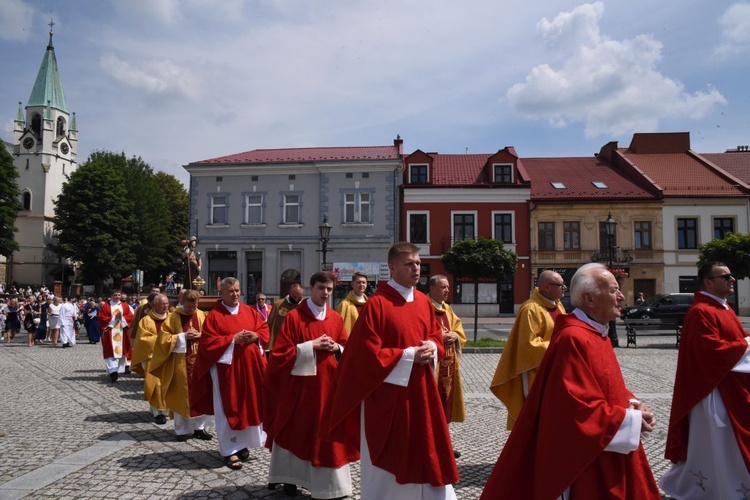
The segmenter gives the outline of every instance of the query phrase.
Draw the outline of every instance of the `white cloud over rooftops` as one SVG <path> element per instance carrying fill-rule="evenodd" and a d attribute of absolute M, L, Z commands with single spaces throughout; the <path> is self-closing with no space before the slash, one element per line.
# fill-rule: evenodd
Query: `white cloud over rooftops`
<path fill-rule="evenodd" d="M 117 55 L 110 53 L 102 56 L 100 60 L 100 66 L 105 73 L 118 82 L 152 95 L 182 97 L 194 100 L 200 96 L 201 92 L 200 80 L 189 70 L 169 60 L 144 60 L 139 67 L 122 60 Z"/>
<path fill-rule="evenodd" d="M 537 24 L 537 31 L 551 51 L 547 54 L 558 62 L 540 64 L 530 70 L 524 82 L 514 84 L 507 92 L 508 100 L 515 111 L 526 118 L 547 120 L 552 126 L 562 127 L 577 123 L 584 123 L 586 138 L 658 130 L 659 119 L 679 117 L 698 119 L 712 111 L 717 105 L 726 104 L 726 100 L 717 89 L 709 88 L 689 93 L 681 83 L 659 72 L 657 64 L 661 58 L 662 44 L 651 35 L 641 34 L 627 40 L 612 40 L 600 33 L 599 23 L 604 13 L 603 2 L 580 5 L 569 12 L 562 12 L 551 21 L 543 19 Z"/>
<path fill-rule="evenodd" d="M 722 41 L 717 48 L 717 53 L 722 56 L 730 56 L 742 53 L 746 53 L 750 51 L 750 3 L 744 2 L 735 3 L 728 7 L 719 20 Z"/>

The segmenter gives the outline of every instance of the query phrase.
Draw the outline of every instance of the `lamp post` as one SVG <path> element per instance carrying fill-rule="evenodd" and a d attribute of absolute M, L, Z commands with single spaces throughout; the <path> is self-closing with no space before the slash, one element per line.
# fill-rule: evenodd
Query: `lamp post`
<path fill-rule="evenodd" d="M 319 233 L 321 245 L 322 259 L 322 270 L 327 270 L 327 262 L 326 257 L 329 250 L 327 246 L 330 239 L 330 232 L 332 227 L 327 220 L 327 216 L 324 216 L 323 222 L 319 227 Z"/>
<path fill-rule="evenodd" d="M 605 229 L 607 244 L 607 253 L 608 269 L 612 272 L 613 266 L 615 247 L 616 222 L 612 217 L 611 212 L 610 211 L 604 225 L 605 225 Z M 614 347 L 619 347 L 618 337 L 616 327 L 616 321 L 614 318 L 609 325 L 609 331 L 608 335 L 613 346 Z"/>

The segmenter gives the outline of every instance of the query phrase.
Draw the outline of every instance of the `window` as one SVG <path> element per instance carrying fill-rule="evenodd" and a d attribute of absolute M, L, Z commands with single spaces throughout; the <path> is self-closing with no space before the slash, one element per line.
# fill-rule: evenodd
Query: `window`
<path fill-rule="evenodd" d="M 563 222 L 564 250 L 580 250 L 580 222 Z"/>
<path fill-rule="evenodd" d="M 22 194 L 22 209 L 30 211 L 31 209 L 32 196 L 30 191 L 29 190 L 25 190 Z"/>
<path fill-rule="evenodd" d="M 283 224 L 298 224 L 301 222 L 300 215 L 300 194 L 283 194 Z"/>
<path fill-rule="evenodd" d="M 244 220 L 245 224 L 264 224 L 263 194 L 247 194 L 245 198 L 245 215 Z"/>
<path fill-rule="evenodd" d="M 599 181 L 592 181 L 592 184 L 598 189 L 607 189 L 608 187 L 606 183 Z"/>
<path fill-rule="evenodd" d="M 677 249 L 697 249 L 697 218 L 677 218 Z"/>
<path fill-rule="evenodd" d="M 647 249 L 649 250 L 653 248 L 652 244 L 651 229 L 651 222 L 645 221 L 634 221 L 634 249 Z"/>
<path fill-rule="evenodd" d="M 513 213 L 494 213 L 494 238 L 508 244 L 514 243 L 513 218 Z"/>
<path fill-rule="evenodd" d="M 551 182 L 551 186 L 552 185 L 554 189 L 566 189 L 566 185 L 562 182 Z"/>
<path fill-rule="evenodd" d="M 408 226 L 409 242 L 416 244 L 424 244 L 428 243 L 428 213 L 408 213 Z"/>
<path fill-rule="evenodd" d="M 502 183 L 509 184 L 513 182 L 513 164 L 493 164 L 493 179 L 495 183 Z"/>
<path fill-rule="evenodd" d="M 371 193 L 358 191 L 356 192 L 348 192 L 344 193 L 344 223 L 371 223 Z"/>
<path fill-rule="evenodd" d="M 468 239 L 475 239 L 475 214 L 471 213 L 453 213 L 453 241 L 456 242 Z"/>
<path fill-rule="evenodd" d="M 600 220 L 599 225 L 599 247 L 601 251 L 607 251 L 609 247 L 608 246 L 608 240 L 606 228 L 606 223 Z M 616 227 L 615 228 L 615 233 L 612 239 L 612 244 L 613 248 L 617 246 L 617 242 Z"/>
<path fill-rule="evenodd" d="M 555 250 L 555 222 L 538 222 L 538 249 L 541 251 L 551 251 Z"/>
<path fill-rule="evenodd" d="M 409 178 L 411 184 L 426 184 L 428 181 L 428 165 L 422 164 L 415 165 L 409 165 Z"/>
<path fill-rule="evenodd" d="M 734 232 L 734 218 L 714 218 L 714 239 L 723 239 L 730 233 Z"/>
<path fill-rule="evenodd" d="M 345 178 L 349 179 L 353 178 L 353 174 L 352 172 L 348 172 L 345 174 Z"/>
<path fill-rule="evenodd" d="M 210 198 L 210 224 L 215 225 L 224 225 L 228 224 L 228 199 L 227 195 L 212 195 Z"/>

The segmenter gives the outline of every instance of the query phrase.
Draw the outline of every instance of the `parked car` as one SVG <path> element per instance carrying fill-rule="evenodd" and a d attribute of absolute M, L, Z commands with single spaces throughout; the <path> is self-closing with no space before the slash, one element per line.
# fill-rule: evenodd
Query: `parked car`
<path fill-rule="evenodd" d="M 638 320 L 650 320 L 659 319 L 663 323 L 681 325 L 688 310 L 692 306 L 694 294 L 690 293 L 673 293 L 667 294 L 657 295 L 636 306 L 628 307 L 623 308 L 621 318 L 626 321 L 638 324 Z"/>

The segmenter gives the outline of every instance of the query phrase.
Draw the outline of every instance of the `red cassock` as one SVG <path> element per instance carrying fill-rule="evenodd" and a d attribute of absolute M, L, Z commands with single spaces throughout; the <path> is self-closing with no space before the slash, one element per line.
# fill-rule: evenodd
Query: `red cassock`
<path fill-rule="evenodd" d="M 689 412 L 717 387 L 725 406 L 746 467 L 750 470 L 750 374 L 730 371 L 747 351 L 748 345 L 744 338 L 748 335 L 733 310 L 725 308 L 715 300 L 699 292 L 695 294 L 694 303 L 686 315 L 681 336 L 665 457 L 674 462 L 686 460 L 689 434 Z"/>
<path fill-rule="evenodd" d="M 269 329 L 256 310 L 240 302 L 238 314 L 232 316 L 219 299 L 205 320 L 192 379 L 189 386 L 189 398 L 192 416 L 214 414 L 210 368 L 216 364 L 223 407 L 229 426 L 236 431 L 252 426 L 260 425 L 262 421 L 262 386 L 266 362 L 264 351 L 269 339 Z M 243 330 L 253 331 L 258 334 L 261 350 L 258 343 L 234 345 L 232 364 L 217 363 L 232 342 L 236 333 Z"/>
<path fill-rule="evenodd" d="M 481 499 L 524 499 L 555 500 L 569 487 L 571 498 L 599 499 L 661 499 L 642 445 L 636 451 L 626 454 L 604 451 L 623 422 L 632 394 L 626 387 L 610 341 L 592 327 L 571 314 L 558 316 L 548 349 L 524 405 L 483 492 Z"/>
<path fill-rule="evenodd" d="M 459 477 L 454 458 L 449 433 L 435 379 L 434 368 L 431 364 L 413 365 L 408 385 L 404 387 L 383 382 L 398 363 L 406 347 L 419 346 L 422 340 L 431 340 L 436 344 L 440 358 L 444 353 L 441 328 L 435 317 L 433 308 L 426 295 L 414 290 L 414 302 L 406 302 L 402 296 L 389 285 L 381 283 L 376 293 L 367 301 L 353 329 L 335 375 L 332 391 L 324 413 L 323 422 L 328 425 L 323 432 L 339 442 L 359 444 L 361 402 L 365 402 L 365 431 L 372 464 L 395 475 L 397 482 L 401 484 L 413 483 L 440 486 L 457 483 Z"/>
<path fill-rule="evenodd" d="M 290 451 L 298 458 L 309 462 L 315 467 L 337 468 L 360 459 L 357 446 L 318 439 L 318 429 L 323 407 L 330 391 L 332 380 L 338 364 L 334 352 L 315 350 L 317 375 L 313 376 L 295 376 L 291 374 L 297 355 L 297 345 L 321 337 L 324 333 L 342 346 L 346 346 L 348 337 L 340 315 L 328 307 L 324 321 L 317 320 L 310 310 L 306 301 L 287 314 L 283 322 L 268 364 L 264 386 L 264 430 L 267 434 L 266 446 L 270 449 L 274 442 L 283 448 Z"/>
<path fill-rule="evenodd" d="M 112 330 L 109 325 L 113 317 L 111 303 L 108 301 L 101 305 L 99 313 L 99 321 L 102 334 L 101 340 L 104 359 L 116 357 L 114 355 L 112 341 Z M 132 325 L 133 317 L 133 309 L 127 304 L 121 301 L 120 305 L 122 309 L 122 317 L 128 326 L 123 329 L 123 356 L 129 355 L 131 349 L 130 336 L 129 332 Z"/>

